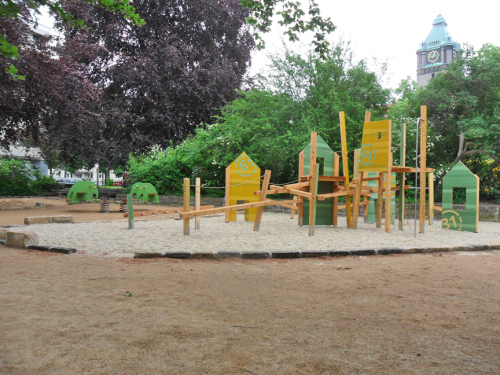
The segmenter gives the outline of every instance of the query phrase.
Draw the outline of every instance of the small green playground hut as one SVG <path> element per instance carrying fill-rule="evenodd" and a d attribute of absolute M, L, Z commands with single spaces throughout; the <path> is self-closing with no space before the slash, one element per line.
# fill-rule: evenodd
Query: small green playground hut
<path fill-rule="evenodd" d="M 480 180 L 478 176 L 473 174 L 462 162 L 458 162 L 448 173 L 443 179 L 442 214 L 442 228 L 452 230 L 478 232 L 479 212 L 479 186 Z M 453 194 L 455 189 L 465 189 L 466 195 L 466 200 L 465 209 L 459 209 L 453 208 Z"/>
<path fill-rule="evenodd" d="M 91 181 L 78 181 L 72 186 L 68 192 L 67 196 L 67 200 L 72 201 L 69 203 L 74 204 L 80 203 L 82 202 L 91 203 L 94 198 L 98 200 L 99 194 L 97 187 L 95 183 Z"/>

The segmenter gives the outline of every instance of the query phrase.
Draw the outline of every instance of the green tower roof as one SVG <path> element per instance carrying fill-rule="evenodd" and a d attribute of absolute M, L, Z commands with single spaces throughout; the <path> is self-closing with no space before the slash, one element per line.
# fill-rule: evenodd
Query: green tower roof
<path fill-rule="evenodd" d="M 456 51 L 460 50 L 460 44 L 454 40 L 452 36 L 449 33 L 445 19 L 439 14 L 433 23 L 433 27 L 431 31 L 427 37 L 424 42 L 420 43 L 419 46 L 418 51 L 426 51 L 438 48 L 445 45 L 449 45 L 453 46 Z"/>

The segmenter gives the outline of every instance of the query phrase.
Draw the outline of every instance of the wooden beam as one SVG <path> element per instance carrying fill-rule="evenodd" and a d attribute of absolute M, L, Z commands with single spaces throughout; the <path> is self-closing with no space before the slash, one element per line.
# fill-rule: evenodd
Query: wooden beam
<path fill-rule="evenodd" d="M 201 180 L 198 176 L 195 181 L 195 209 L 196 211 L 200 210 L 201 192 Z M 200 217 L 196 217 L 195 220 L 195 230 L 199 230 L 200 228 Z"/>
<path fill-rule="evenodd" d="M 312 169 L 312 167 L 315 163 L 316 165 L 317 155 L 317 132 L 311 132 L 311 136 L 310 153 L 310 171 L 311 175 L 313 174 Z"/>
<path fill-rule="evenodd" d="M 290 189 L 286 192 L 292 195 L 296 195 L 300 197 L 304 197 L 310 199 L 312 195 L 310 194 L 312 193 L 302 191 L 297 189 Z"/>
<path fill-rule="evenodd" d="M 148 211 L 140 212 L 134 212 L 133 217 L 148 216 L 154 215 L 157 214 L 174 214 L 179 213 L 184 211 L 183 207 L 176 207 L 171 209 L 163 210 Z M 210 209 L 214 208 L 214 205 L 208 205 L 204 206 L 200 206 L 198 210 Z M 196 210 L 194 206 L 191 206 L 188 212 L 190 211 L 194 211 Z M 124 212 L 123 217 L 129 217 L 129 213 L 125 213 Z"/>
<path fill-rule="evenodd" d="M 391 175 L 390 168 L 387 170 L 390 170 L 386 173 L 385 188 L 385 232 L 390 234 L 391 230 L 391 198 L 392 200 L 391 191 Z M 392 153 L 390 153 L 389 156 L 389 166 L 393 165 L 392 164 Z"/>
<path fill-rule="evenodd" d="M 267 190 L 269 186 L 270 177 L 271 175 L 271 171 L 266 169 L 260 195 L 260 202 L 266 201 Z M 261 221 L 264 208 L 264 206 L 262 206 L 258 208 L 257 213 L 255 219 L 253 231 L 259 231 Z"/>
<path fill-rule="evenodd" d="M 433 206 L 433 210 L 442 211 L 443 210 L 441 206 Z"/>
<path fill-rule="evenodd" d="M 391 230 L 391 176 L 390 172 L 386 172 L 385 175 L 385 232 L 390 234 Z M 379 199 L 381 198 L 379 195 Z"/>
<path fill-rule="evenodd" d="M 298 196 L 298 225 L 301 226 L 303 225 L 303 214 L 304 198 L 300 196 Z M 299 177 L 299 182 L 301 181 L 302 177 L 304 174 L 304 151 L 301 151 L 299 155 L 299 169 L 298 173 Z"/>
<path fill-rule="evenodd" d="M 186 218 L 190 218 L 198 216 L 203 216 L 205 215 L 222 213 L 228 211 L 236 211 L 243 210 L 256 207 L 274 205 L 279 205 L 285 203 L 293 203 L 293 200 L 286 200 L 278 202 L 271 200 L 265 200 L 267 201 L 241 204 L 237 205 L 220 207 L 216 208 L 197 211 L 191 211 L 179 213 L 179 215 L 182 219 Z"/>
<path fill-rule="evenodd" d="M 342 155 L 343 169 L 343 174 L 346 178 L 345 185 L 346 190 L 350 190 L 349 185 L 349 175 L 347 153 L 347 142 L 346 137 L 345 118 L 345 114 L 343 111 L 339 113 L 340 122 L 341 142 Z M 348 228 L 352 228 L 351 206 L 350 203 L 350 196 L 346 196 L 347 214 L 346 213 L 347 219 L 347 224 Z"/>
<path fill-rule="evenodd" d="M 334 197 L 333 200 L 333 207 L 332 224 L 337 227 L 338 221 L 338 197 Z M 340 177 L 339 174 L 339 163 L 340 159 L 338 154 L 334 152 L 334 177 Z M 334 181 L 333 184 L 333 191 L 334 193 L 338 192 L 338 182 Z M 343 176 L 344 180 L 345 182 L 345 179 Z"/>
<path fill-rule="evenodd" d="M 230 202 L 230 167 L 229 165 L 226 169 L 225 178 L 225 206 L 229 206 Z M 228 223 L 230 218 L 229 212 L 225 212 L 225 222 Z"/>
<path fill-rule="evenodd" d="M 428 196 L 429 200 L 428 207 L 429 225 L 433 225 L 434 215 L 434 175 L 431 171 L 431 173 L 428 173 L 428 183 L 429 187 Z"/>
<path fill-rule="evenodd" d="M 360 206 L 365 206 L 369 204 L 369 202 L 365 201 L 367 202 L 360 202 Z M 346 205 L 342 205 L 338 207 L 339 210 L 344 209 L 346 209 Z M 353 203 L 351 203 L 351 207 L 353 207 Z"/>
<path fill-rule="evenodd" d="M 400 161 L 401 167 L 406 167 L 406 125 L 404 122 L 401 127 L 400 146 Z M 405 192 L 406 188 L 400 190 L 399 197 L 399 229 L 403 231 L 404 229 L 405 205 Z M 405 172 L 400 172 L 400 186 L 405 186 Z"/>
<path fill-rule="evenodd" d="M 294 219 L 295 215 L 295 212 L 297 208 L 298 198 L 299 197 L 295 196 L 293 198 L 294 203 L 293 204 L 292 203 L 293 207 L 291 210 L 291 219 Z"/>
<path fill-rule="evenodd" d="M 382 220 L 383 200 L 383 195 L 384 177 L 383 173 L 379 173 L 379 180 L 377 184 L 377 193 L 378 197 L 377 202 L 377 211 L 376 216 L 377 214 L 377 220 L 376 224 L 377 228 L 381 228 L 382 224 Z"/>
<path fill-rule="evenodd" d="M 363 187 L 362 178 L 363 174 L 362 172 L 358 172 L 358 181 L 361 181 L 357 185 L 355 189 L 355 193 L 353 199 L 354 206 L 353 209 L 354 210 L 353 215 L 353 225 L 356 230 L 357 226 L 357 225 L 359 214 L 361 199 L 361 191 Z"/>
<path fill-rule="evenodd" d="M 419 232 L 422 233 L 424 232 L 425 220 L 426 198 L 426 155 L 427 133 L 427 106 L 421 106 L 420 117 L 423 119 L 420 123 L 420 131 L 421 129 L 420 138 L 420 202 L 419 225 Z"/>
<path fill-rule="evenodd" d="M 311 180 L 309 204 L 309 236 L 314 236 L 315 223 L 316 215 L 316 197 L 318 188 L 318 184 L 317 179 L 319 172 L 319 164 L 312 164 L 311 167 L 312 176 Z"/>
<path fill-rule="evenodd" d="M 363 209 L 363 218 L 365 223 L 367 222 L 368 214 L 368 210 L 366 206 Z M 366 180 L 364 179 L 369 178 L 368 176 L 368 172 L 363 172 L 363 177 L 362 181 L 365 182 L 365 181 L 367 182 L 362 185 L 366 185 L 363 187 L 368 187 L 368 183 L 366 183 L 370 180 Z M 371 120 L 371 112 L 367 111 L 366 113 L 365 111 L 365 118 L 364 122 L 370 122 Z M 368 197 L 365 197 L 364 200 L 365 201 L 368 203 Z"/>
<path fill-rule="evenodd" d="M 343 191 L 331 193 L 322 194 L 318 194 L 317 197 L 318 200 L 324 200 L 330 198 L 338 197 L 343 196 L 354 195 L 355 192 L 352 190 L 348 191 Z"/>
<path fill-rule="evenodd" d="M 183 191 L 183 208 L 185 213 L 189 214 L 190 206 L 190 179 L 186 178 L 184 178 Z M 184 218 L 183 223 L 183 234 L 186 235 L 190 235 L 189 216 Z"/>

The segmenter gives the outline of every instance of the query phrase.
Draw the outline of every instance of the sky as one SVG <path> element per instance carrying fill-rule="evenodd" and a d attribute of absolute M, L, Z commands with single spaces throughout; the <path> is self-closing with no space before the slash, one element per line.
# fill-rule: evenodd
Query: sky
<path fill-rule="evenodd" d="M 481 0 L 472 1 L 456 0 L 421 0 L 417 1 L 385 0 L 376 1 L 370 0 L 344 1 L 328 0 L 317 0 L 323 18 L 330 18 L 337 28 L 331 35 L 330 39 L 333 43 L 340 38 L 351 41 L 351 47 L 357 60 L 364 59 L 369 63 L 375 58 L 379 61 L 388 61 L 387 75 L 382 82 L 385 87 L 396 88 L 402 80 L 409 76 L 416 81 L 416 53 L 418 46 L 427 36 L 431 30 L 434 20 L 440 12 L 448 24 L 448 29 L 452 37 L 463 46 L 466 42 L 478 49 L 484 44 L 489 43 L 500 47 L 500 1 L 496 0 L 485 1 Z M 267 54 L 282 49 L 282 39 L 288 38 L 282 36 L 283 29 L 275 26 L 270 34 L 265 34 L 266 50 L 253 52 L 251 74 L 262 73 L 268 62 Z M 295 43 L 289 45 L 296 51 L 306 51 L 313 35 L 304 35 L 301 39 L 303 45 Z M 307 1 L 301 0 L 307 10 Z"/>

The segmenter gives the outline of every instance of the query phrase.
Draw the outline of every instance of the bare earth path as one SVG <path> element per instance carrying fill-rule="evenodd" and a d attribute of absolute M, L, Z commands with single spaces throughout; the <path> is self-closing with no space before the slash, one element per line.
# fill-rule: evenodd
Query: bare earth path
<path fill-rule="evenodd" d="M 252 261 L 235 260 L 219 261 L 178 261 L 165 259 L 141 260 L 80 255 L 65 256 L 0 247 L 0 374 L 361 374 L 499 374 L 500 363 L 500 251 L 389 256 Z M 133 297 L 123 296 L 129 290 Z"/>

